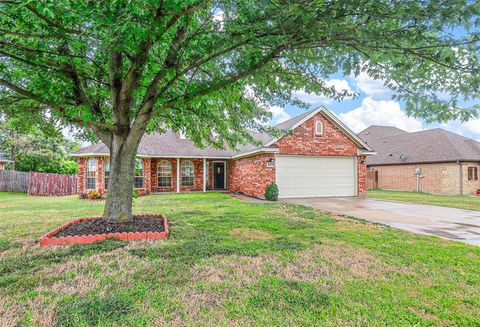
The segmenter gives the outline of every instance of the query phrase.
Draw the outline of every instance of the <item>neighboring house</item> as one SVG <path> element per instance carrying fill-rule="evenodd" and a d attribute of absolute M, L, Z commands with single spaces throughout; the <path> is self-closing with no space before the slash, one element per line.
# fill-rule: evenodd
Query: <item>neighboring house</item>
<path fill-rule="evenodd" d="M 280 197 L 353 196 L 366 195 L 366 170 L 365 159 L 367 155 L 372 154 L 372 149 L 325 108 L 321 107 L 303 114 L 277 125 L 278 129 L 285 131 L 284 136 L 277 138 L 251 131 L 252 136 L 261 142 L 262 146 L 252 144 L 240 147 L 238 151 L 195 147 L 192 141 L 188 140 L 179 133 L 168 131 L 163 134 L 154 133 L 143 137 L 138 150 L 138 156 L 135 174 L 135 186 L 140 193 L 227 190 L 263 198 L 266 187 L 274 181 L 278 184 Z M 80 150 L 72 154 L 79 159 L 79 193 L 93 188 L 104 193 L 108 180 L 109 170 L 108 149 L 102 142 Z"/>
<path fill-rule="evenodd" d="M 368 169 L 378 171 L 378 185 L 379 189 L 393 190 L 416 191 L 441 194 L 474 194 L 480 187 L 479 177 L 480 161 L 480 142 L 449 132 L 440 128 L 410 133 L 394 127 L 380 126 L 370 126 L 358 135 L 374 149 L 377 155 L 368 157 L 367 162 Z"/>
<path fill-rule="evenodd" d="M 5 168 L 6 164 L 8 163 L 12 163 L 13 161 L 4 156 L 0 153 L 0 170 L 6 169 Z"/>

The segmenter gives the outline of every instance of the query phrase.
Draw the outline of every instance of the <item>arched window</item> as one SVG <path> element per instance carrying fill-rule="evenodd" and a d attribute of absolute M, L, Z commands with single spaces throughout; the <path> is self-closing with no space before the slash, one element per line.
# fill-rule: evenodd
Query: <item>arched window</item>
<path fill-rule="evenodd" d="M 144 167 L 143 160 L 139 158 L 137 158 L 135 162 L 135 168 L 134 183 L 134 187 L 137 188 L 143 188 L 144 186 Z"/>
<path fill-rule="evenodd" d="M 188 160 L 187 161 L 183 161 L 181 165 L 181 186 L 194 186 L 194 166 L 192 162 L 193 161 Z"/>
<path fill-rule="evenodd" d="M 318 135 L 322 135 L 323 133 L 323 123 L 320 121 L 316 121 L 315 128 L 315 134 Z"/>
<path fill-rule="evenodd" d="M 89 158 L 87 161 L 86 181 L 86 189 L 95 189 L 96 187 L 95 179 L 96 175 L 96 169 L 97 163 L 96 158 Z"/>
<path fill-rule="evenodd" d="M 109 178 L 110 166 L 110 158 L 105 158 L 104 165 L 104 183 L 105 189 L 108 189 Z"/>
<path fill-rule="evenodd" d="M 158 186 L 161 187 L 170 187 L 172 184 L 172 167 L 170 162 L 166 160 L 163 160 L 159 162 L 157 170 L 158 174 Z"/>

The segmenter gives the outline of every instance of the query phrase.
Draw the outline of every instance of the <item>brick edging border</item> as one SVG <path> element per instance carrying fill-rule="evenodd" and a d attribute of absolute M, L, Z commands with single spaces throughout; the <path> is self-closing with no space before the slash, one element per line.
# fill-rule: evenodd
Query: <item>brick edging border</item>
<path fill-rule="evenodd" d="M 163 240 L 169 235 L 168 222 L 166 216 L 162 215 L 141 215 L 142 217 L 161 218 L 163 219 L 164 231 L 160 232 L 134 232 L 112 233 L 88 235 L 53 237 L 73 224 L 90 220 L 101 219 L 101 217 L 81 218 L 72 220 L 48 233 L 44 235 L 40 238 L 40 246 L 72 245 L 73 244 L 88 244 L 103 241 L 110 238 L 127 241 L 150 239 Z"/>

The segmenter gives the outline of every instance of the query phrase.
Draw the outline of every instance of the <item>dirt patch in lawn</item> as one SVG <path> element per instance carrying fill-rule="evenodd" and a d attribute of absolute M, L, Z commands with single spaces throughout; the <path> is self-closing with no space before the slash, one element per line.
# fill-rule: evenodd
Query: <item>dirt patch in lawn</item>
<path fill-rule="evenodd" d="M 248 228 L 236 228 L 232 230 L 231 230 L 229 234 L 235 238 L 244 241 L 249 241 L 262 240 L 271 239 L 273 236 L 269 233 L 268 232 L 256 229 Z"/>
<path fill-rule="evenodd" d="M 122 221 L 124 222 L 111 221 L 104 219 L 97 219 L 78 222 L 68 227 L 55 236 L 70 236 L 93 235 L 98 234 L 119 233 L 142 232 L 163 232 L 164 228 L 163 219 L 160 217 L 156 218 L 139 216 L 134 216 L 132 220 Z"/>

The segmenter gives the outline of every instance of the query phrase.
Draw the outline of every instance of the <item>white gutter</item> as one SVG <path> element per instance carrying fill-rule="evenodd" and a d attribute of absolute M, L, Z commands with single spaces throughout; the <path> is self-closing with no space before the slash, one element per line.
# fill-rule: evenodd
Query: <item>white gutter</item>
<path fill-rule="evenodd" d="M 360 156 L 364 156 L 377 155 L 377 152 L 373 151 L 369 151 L 360 149 L 357 150 L 357 155 Z"/>
<path fill-rule="evenodd" d="M 201 159 L 205 158 L 210 159 L 231 159 L 231 157 L 229 156 L 200 156 L 184 155 L 180 156 L 176 155 L 137 155 L 137 157 L 142 158 L 182 158 Z M 107 153 L 87 153 L 85 154 L 70 154 L 71 157 L 108 157 L 111 155 Z"/>
<path fill-rule="evenodd" d="M 278 153 L 280 149 L 276 148 L 261 148 L 252 151 L 239 154 L 232 156 L 231 159 L 236 159 L 240 158 L 254 155 L 264 153 Z"/>
<path fill-rule="evenodd" d="M 276 153 L 280 150 L 276 148 L 260 148 L 248 152 L 242 153 L 232 156 L 210 156 L 180 155 L 137 155 L 137 157 L 142 158 L 171 158 L 192 159 L 234 159 L 252 155 L 259 153 Z M 84 154 L 70 154 L 71 157 L 109 157 L 111 154 L 103 153 L 88 153 Z"/>

